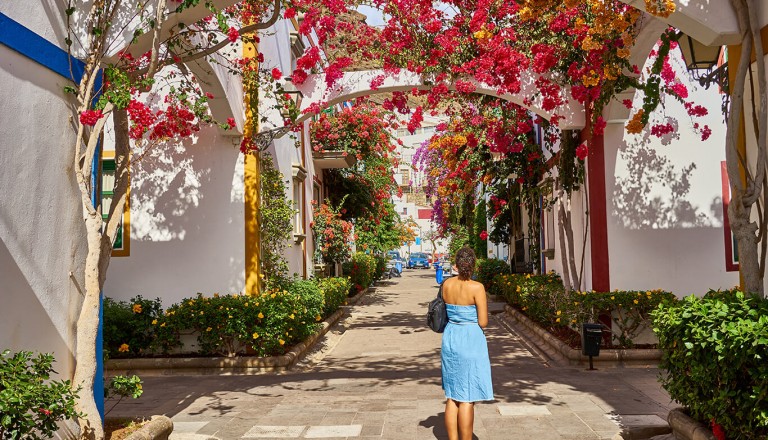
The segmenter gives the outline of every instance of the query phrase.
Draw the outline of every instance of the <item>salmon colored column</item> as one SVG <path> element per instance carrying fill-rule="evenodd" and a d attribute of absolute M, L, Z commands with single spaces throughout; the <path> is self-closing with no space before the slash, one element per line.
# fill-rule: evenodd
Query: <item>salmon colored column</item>
<path fill-rule="evenodd" d="M 610 279 L 607 225 L 605 175 L 604 139 L 603 135 L 597 136 L 593 135 L 588 145 L 587 174 L 587 183 L 589 202 L 590 241 L 591 251 L 592 283 L 592 289 L 601 292 L 610 292 Z M 591 112 L 587 109 L 586 116 L 587 123 L 581 134 L 582 141 L 587 140 L 591 131 Z"/>

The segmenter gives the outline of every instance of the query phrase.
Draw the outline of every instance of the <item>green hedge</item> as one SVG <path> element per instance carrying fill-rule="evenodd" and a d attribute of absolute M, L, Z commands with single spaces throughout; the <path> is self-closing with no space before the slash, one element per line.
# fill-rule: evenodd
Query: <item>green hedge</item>
<path fill-rule="evenodd" d="M 595 322 L 602 313 L 611 314 L 615 333 L 612 338 L 615 346 L 628 348 L 633 346 L 633 340 L 650 320 L 651 312 L 661 304 L 677 301 L 672 293 L 660 290 L 599 292 L 590 291 L 586 292 L 572 291 L 566 294 L 561 278 L 554 271 L 543 275 L 519 274 L 500 275 L 494 278 L 493 285 L 505 298 L 509 304 L 519 309 L 534 321 L 547 328 L 569 326 L 576 331 L 583 322 Z"/>
<path fill-rule="evenodd" d="M 323 316 L 326 317 L 335 312 L 346 300 L 351 287 L 351 283 L 348 278 L 338 277 L 334 277 L 332 278 L 322 278 L 317 280 L 318 286 L 322 294 L 324 300 L 323 311 Z"/>
<path fill-rule="evenodd" d="M 387 264 L 388 260 L 385 256 L 379 255 L 374 256 L 375 262 L 375 270 L 373 276 L 373 280 L 376 281 L 381 280 L 386 269 Z"/>
<path fill-rule="evenodd" d="M 721 426 L 729 439 L 768 439 L 768 336 L 768 300 L 746 297 L 742 292 L 735 291 L 711 292 L 703 298 L 691 296 L 676 304 L 665 304 L 653 313 L 654 328 L 664 352 L 660 367 L 668 372 L 661 376 L 662 384 L 672 398 L 688 408 L 693 417 L 707 424 L 714 421 Z"/>
<path fill-rule="evenodd" d="M 365 289 L 371 285 L 376 269 L 376 261 L 373 256 L 361 252 L 357 252 L 352 256 L 350 261 L 344 263 L 342 267 L 344 275 L 349 277 L 352 284 L 352 293 L 359 292 Z"/>
<path fill-rule="evenodd" d="M 476 280 L 484 285 L 487 292 L 492 295 L 497 295 L 501 294 L 500 287 L 495 285 L 494 280 L 498 275 L 509 274 L 511 273 L 511 266 L 502 260 L 496 259 L 480 259 L 477 261 Z"/>
<path fill-rule="evenodd" d="M 119 302 L 105 298 L 104 320 L 105 324 L 105 350 L 113 357 L 130 357 L 152 355 L 158 353 L 168 353 L 182 345 L 181 335 L 196 331 L 200 355 L 232 355 L 248 353 L 264 356 L 283 354 L 288 347 L 305 339 L 317 329 L 317 322 L 336 311 L 347 296 L 351 282 L 343 278 L 331 278 L 320 280 L 294 280 L 287 283 L 286 288 L 269 290 L 258 296 L 214 294 L 211 298 L 200 294 L 192 298 L 187 298 L 163 311 L 160 309 L 159 300 L 152 301 L 137 297 L 128 302 Z"/>
<path fill-rule="evenodd" d="M 104 354 L 106 358 L 115 357 L 141 356 L 152 350 L 155 337 L 153 322 L 162 316 L 162 311 L 160 299 L 150 300 L 137 295 L 128 301 L 117 301 L 108 297 L 104 297 L 103 308 L 104 319 L 103 332 Z"/>

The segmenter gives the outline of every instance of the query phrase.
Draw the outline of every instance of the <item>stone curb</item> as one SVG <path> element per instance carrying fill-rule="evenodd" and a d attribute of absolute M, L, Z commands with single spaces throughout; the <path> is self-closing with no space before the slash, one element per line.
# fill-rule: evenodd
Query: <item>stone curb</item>
<path fill-rule="evenodd" d="M 234 374 L 244 375 L 283 371 L 291 367 L 334 325 L 343 317 L 346 307 L 356 304 L 371 288 L 367 288 L 346 301 L 346 305 L 341 307 L 323 322 L 320 330 L 292 348 L 289 352 L 281 356 L 259 357 L 200 357 L 178 358 L 145 358 L 115 359 L 105 362 L 105 368 L 109 375 L 123 374 L 127 375 L 134 374 L 150 376 L 171 375 L 177 376 L 181 375 Z"/>
<path fill-rule="evenodd" d="M 669 412 L 667 420 L 678 440 L 716 440 L 716 438 L 710 430 L 706 427 L 686 414 L 680 409 L 674 409 Z"/>
<path fill-rule="evenodd" d="M 582 355 L 580 350 L 572 348 L 558 339 L 527 317 L 512 307 L 505 305 L 505 314 L 523 327 L 527 337 L 538 349 L 542 351 L 553 360 L 576 366 L 589 366 L 589 358 Z M 601 349 L 599 357 L 593 357 L 593 365 L 603 367 L 656 367 L 661 359 L 662 351 L 658 349 Z"/>
<path fill-rule="evenodd" d="M 153 416 L 152 419 L 138 430 L 126 437 L 125 440 L 168 440 L 169 437 L 173 430 L 173 423 L 171 419 L 165 416 Z"/>

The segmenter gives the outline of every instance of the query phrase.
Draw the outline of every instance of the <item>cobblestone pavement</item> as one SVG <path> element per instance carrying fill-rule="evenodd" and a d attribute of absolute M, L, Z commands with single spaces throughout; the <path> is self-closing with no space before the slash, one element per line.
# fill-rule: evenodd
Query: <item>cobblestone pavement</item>
<path fill-rule="evenodd" d="M 312 438 L 335 439 L 447 439 L 443 423 L 444 397 L 440 384 L 439 335 L 430 331 L 423 322 L 427 303 L 437 292 L 433 270 L 409 270 L 402 277 L 370 290 L 297 366 L 287 373 L 246 376 L 220 376 L 144 377 L 145 395 L 137 400 L 120 402 L 108 416 L 148 416 L 159 413 L 171 417 L 175 425 L 171 439 L 261 439 Z M 627 368 L 586 371 L 580 368 L 555 366 L 529 351 L 521 338 L 493 316 L 487 331 L 496 401 L 476 405 L 475 432 L 477 439 L 611 439 L 638 438 L 638 427 L 665 425 L 666 414 L 673 405 L 656 381 L 656 369 Z"/>

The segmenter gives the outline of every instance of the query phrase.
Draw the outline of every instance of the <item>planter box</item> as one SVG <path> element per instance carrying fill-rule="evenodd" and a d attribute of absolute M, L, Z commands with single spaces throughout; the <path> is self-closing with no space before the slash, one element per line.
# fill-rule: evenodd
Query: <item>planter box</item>
<path fill-rule="evenodd" d="M 315 169 L 336 169 L 352 167 L 356 162 L 355 156 L 348 154 L 345 155 L 343 151 L 325 151 L 323 152 L 313 152 L 312 156 Z"/>
<path fill-rule="evenodd" d="M 585 367 L 589 365 L 589 357 L 581 355 L 581 349 L 574 349 L 564 343 L 514 308 L 505 305 L 506 316 L 518 324 L 517 329 L 524 331 L 527 339 L 535 345 L 537 349 L 551 359 L 564 364 Z M 662 355 L 662 351 L 658 349 L 601 349 L 599 357 L 593 357 L 593 364 L 597 367 L 657 367 Z"/>
<path fill-rule="evenodd" d="M 676 439 L 679 440 L 717 440 L 716 438 L 710 430 L 702 424 L 691 418 L 680 409 L 673 409 L 668 416 L 668 422 Z"/>

